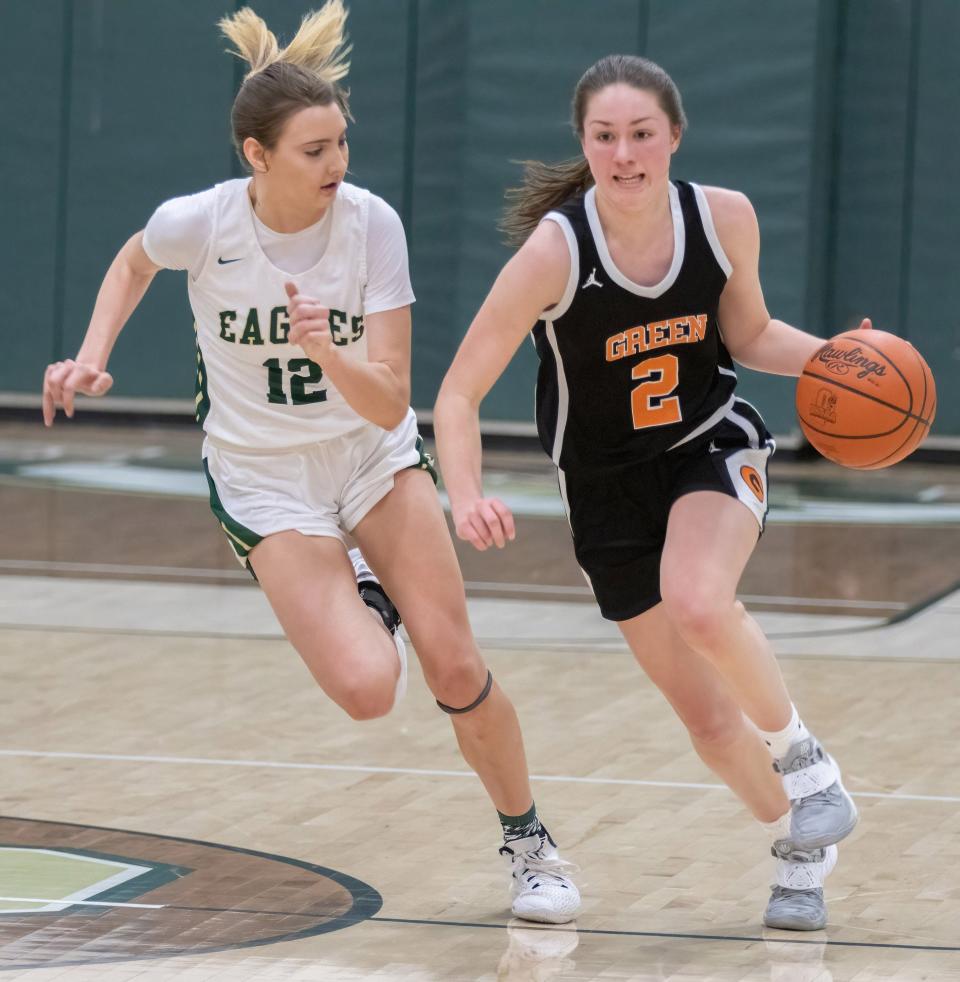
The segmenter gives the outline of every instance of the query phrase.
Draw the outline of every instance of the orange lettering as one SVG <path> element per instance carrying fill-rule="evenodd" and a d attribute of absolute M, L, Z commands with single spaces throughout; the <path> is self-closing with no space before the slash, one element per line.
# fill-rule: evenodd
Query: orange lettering
<path fill-rule="evenodd" d="M 647 350 L 648 346 L 646 327 L 642 324 L 625 332 L 626 340 L 626 346 L 625 355 L 635 354 Z"/>
<path fill-rule="evenodd" d="M 699 314 L 640 325 L 610 336 L 606 341 L 606 361 L 611 362 L 663 346 L 684 343 L 695 343 L 705 339 L 708 323 L 708 314 Z"/>
<path fill-rule="evenodd" d="M 670 320 L 670 344 L 689 342 L 691 340 L 690 333 L 690 326 L 688 318 L 676 318 Z"/>
<path fill-rule="evenodd" d="M 648 330 L 651 335 L 650 347 L 658 347 L 669 343 L 669 320 L 662 322 L 655 322 L 648 325 Z"/>
<path fill-rule="evenodd" d="M 622 333 L 613 335 L 607 339 L 606 356 L 606 360 L 609 362 L 617 360 L 623 357 L 625 353 L 624 347 L 625 335 Z"/>

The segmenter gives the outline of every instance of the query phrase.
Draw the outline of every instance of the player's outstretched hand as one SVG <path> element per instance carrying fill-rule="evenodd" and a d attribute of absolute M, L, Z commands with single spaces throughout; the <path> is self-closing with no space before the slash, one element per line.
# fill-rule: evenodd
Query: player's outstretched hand
<path fill-rule="evenodd" d="M 333 348 L 333 342 L 329 321 L 329 310 L 314 299 L 299 293 L 295 282 L 286 282 L 285 289 L 289 300 L 287 305 L 290 324 L 288 339 L 290 343 L 300 346 L 311 360 L 323 367 Z"/>
<path fill-rule="evenodd" d="M 510 510 L 503 502 L 496 498 L 479 498 L 465 508 L 454 507 L 452 511 L 455 530 L 458 538 L 469 542 L 481 552 L 493 545 L 503 548 L 508 541 L 512 541 L 516 534 L 514 519 Z"/>
<path fill-rule="evenodd" d="M 102 396 L 112 387 L 113 379 L 110 374 L 93 366 L 69 359 L 48 365 L 44 375 L 42 401 L 44 424 L 49 427 L 53 424 L 57 408 L 62 407 L 67 417 L 74 416 L 74 400 L 77 393 L 92 396 Z"/>
<path fill-rule="evenodd" d="M 872 320 L 869 318 L 864 318 L 860 324 L 858 329 L 863 330 L 869 330 L 873 328 Z"/>

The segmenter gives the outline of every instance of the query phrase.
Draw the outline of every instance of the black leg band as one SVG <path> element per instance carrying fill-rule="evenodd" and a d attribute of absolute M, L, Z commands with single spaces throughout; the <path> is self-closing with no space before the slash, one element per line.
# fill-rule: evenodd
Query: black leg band
<path fill-rule="evenodd" d="M 446 713 L 452 715 L 458 715 L 470 712 L 477 708 L 487 697 L 491 690 L 493 681 L 492 672 L 488 670 L 486 682 L 484 687 L 479 696 L 474 701 L 464 708 L 454 708 L 444 704 L 436 699 L 437 706 Z"/>

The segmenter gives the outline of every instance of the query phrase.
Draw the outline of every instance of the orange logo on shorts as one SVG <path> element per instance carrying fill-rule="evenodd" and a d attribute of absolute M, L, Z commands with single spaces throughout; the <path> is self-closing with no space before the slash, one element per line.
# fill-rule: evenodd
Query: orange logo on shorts
<path fill-rule="evenodd" d="M 748 465 L 743 465 L 740 470 L 740 474 L 742 478 L 758 499 L 762 504 L 765 494 L 763 481 L 757 470 Z"/>

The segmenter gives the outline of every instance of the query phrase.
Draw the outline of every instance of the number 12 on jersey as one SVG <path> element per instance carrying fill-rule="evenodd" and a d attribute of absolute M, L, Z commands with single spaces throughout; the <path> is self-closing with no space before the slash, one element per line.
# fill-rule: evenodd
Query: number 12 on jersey
<path fill-rule="evenodd" d="M 632 415 L 634 430 L 671 424 L 683 420 L 679 397 L 670 395 L 676 388 L 679 382 L 678 359 L 676 355 L 665 354 L 645 360 L 634 366 L 631 374 L 632 380 L 644 380 L 631 391 Z"/>
<path fill-rule="evenodd" d="M 285 389 L 284 367 L 279 358 L 270 358 L 262 363 L 268 370 L 268 402 L 272 404 L 288 404 L 299 405 L 326 402 L 328 392 L 324 389 L 307 392 L 305 386 L 319 383 L 323 376 L 322 367 L 307 358 L 291 358 L 286 364 L 286 372 L 289 377 L 290 398 L 288 399 Z M 309 369 L 306 374 L 300 374 L 305 367 Z"/>

